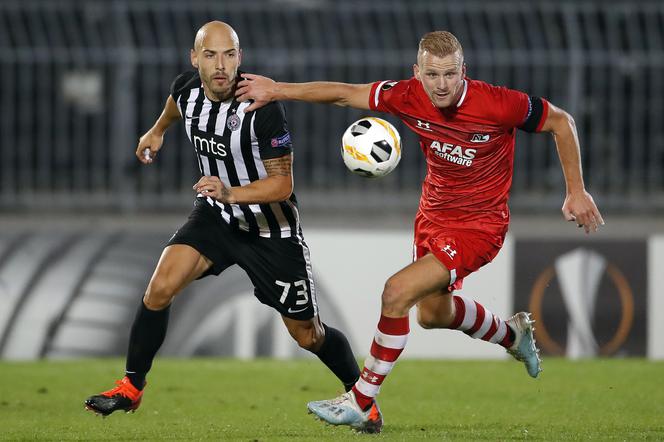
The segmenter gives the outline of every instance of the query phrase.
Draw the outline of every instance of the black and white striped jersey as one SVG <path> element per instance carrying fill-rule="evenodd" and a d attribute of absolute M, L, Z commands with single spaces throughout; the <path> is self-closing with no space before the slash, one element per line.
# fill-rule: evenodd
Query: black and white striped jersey
<path fill-rule="evenodd" d="M 283 107 L 280 103 L 274 102 L 249 113 L 244 112 L 249 103 L 240 103 L 233 98 L 223 102 L 210 101 L 205 95 L 198 72 L 190 70 L 177 77 L 171 87 L 171 94 L 177 105 L 184 121 L 186 133 L 193 145 L 201 174 L 207 176 L 218 176 L 226 186 L 242 186 L 268 176 L 262 160 L 277 158 L 292 153 L 292 145 Z M 207 197 L 208 203 L 219 210 L 224 220 L 233 227 L 264 237 L 281 238 L 298 236 L 299 216 L 296 199 L 294 193 L 288 201 L 265 204 L 224 204 Z"/>

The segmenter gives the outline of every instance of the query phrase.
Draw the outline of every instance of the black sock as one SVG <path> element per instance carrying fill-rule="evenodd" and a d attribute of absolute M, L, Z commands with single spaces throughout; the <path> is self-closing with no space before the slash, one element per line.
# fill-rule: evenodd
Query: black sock
<path fill-rule="evenodd" d="M 126 364 L 126 375 L 134 386 L 140 390 L 142 390 L 145 384 L 145 378 L 151 367 L 153 359 L 163 342 L 166 335 L 170 308 L 170 305 L 164 309 L 157 311 L 150 310 L 141 302 L 131 329 Z"/>
<path fill-rule="evenodd" d="M 325 339 L 321 347 L 316 354 L 319 359 L 340 379 L 344 386 L 346 392 L 348 392 L 358 380 L 360 375 L 360 371 L 349 343 L 344 334 L 336 329 L 323 324 L 325 331 Z"/>
<path fill-rule="evenodd" d="M 516 334 L 514 330 L 513 330 L 511 326 L 508 326 L 508 330 L 510 338 L 510 340 L 512 344 L 513 345 L 516 339 Z"/>

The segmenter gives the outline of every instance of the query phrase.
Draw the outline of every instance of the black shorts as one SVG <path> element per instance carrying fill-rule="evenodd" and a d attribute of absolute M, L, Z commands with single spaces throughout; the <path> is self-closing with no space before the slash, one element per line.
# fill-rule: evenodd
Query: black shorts
<path fill-rule="evenodd" d="M 168 245 L 184 244 L 192 247 L 213 262 L 212 266 L 202 277 L 219 274 L 231 265 L 238 264 L 248 275 L 254 286 L 254 293 L 260 302 L 272 307 L 284 316 L 294 319 L 307 320 L 318 314 L 318 309 L 308 247 L 304 241 L 300 231 L 298 237 L 282 238 L 267 238 L 254 235 L 229 226 L 223 219 L 221 215 L 202 198 L 197 198 L 188 220 L 169 240 Z"/>

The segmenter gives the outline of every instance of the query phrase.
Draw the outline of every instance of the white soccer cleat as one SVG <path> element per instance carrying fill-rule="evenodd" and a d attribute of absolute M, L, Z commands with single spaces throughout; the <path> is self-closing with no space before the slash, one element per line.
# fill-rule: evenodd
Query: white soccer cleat
<path fill-rule="evenodd" d="M 354 393 L 351 391 L 333 399 L 310 402 L 307 405 L 309 412 L 314 414 L 320 419 L 332 425 L 347 425 L 359 432 L 372 433 L 378 433 L 381 431 L 383 422 L 380 410 L 375 399 L 369 410 L 363 411 L 357 403 Z"/>
<path fill-rule="evenodd" d="M 533 334 L 534 328 L 532 325 L 535 321 L 530 319 L 530 313 L 521 312 L 514 315 L 505 322 L 515 331 L 515 340 L 513 345 L 507 350 L 515 359 L 524 363 L 528 372 L 531 377 L 536 378 L 542 370 L 541 365 L 541 360 L 539 356 L 539 349 L 535 346 L 536 342 Z"/>

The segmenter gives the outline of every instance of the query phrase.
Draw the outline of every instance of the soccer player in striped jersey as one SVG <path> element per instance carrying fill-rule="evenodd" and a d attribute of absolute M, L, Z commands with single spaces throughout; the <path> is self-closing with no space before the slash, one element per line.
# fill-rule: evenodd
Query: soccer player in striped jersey
<path fill-rule="evenodd" d="M 191 55 L 191 63 L 197 70 L 185 73 L 175 79 L 164 109 L 154 126 L 140 138 L 136 154 L 141 163 L 150 164 L 159 152 L 166 129 L 179 119 L 183 119 L 187 135 L 194 147 L 202 177 L 192 186 L 197 195 L 190 218 L 173 236 L 164 250 L 138 309 L 130 334 L 125 377 L 116 383 L 117 387 L 85 400 L 86 408 L 105 416 L 117 410 L 132 411 L 140 406 L 146 376 L 165 337 L 171 301 L 184 287 L 196 279 L 210 275 L 217 275 L 235 263 L 246 271 L 254 285 L 257 299 L 280 313 L 289 333 L 301 347 L 314 353 L 340 380 L 348 392 L 359 378 L 359 368 L 344 334 L 322 322 L 319 315 L 308 247 L 303 239 L 296 200 L 292 192 L 292 145 L 282 105 L 274 102 L 255 111 L 247 111 L 249 103 L 241 103 L 234 98 L 242 52 L 237 35 L 229 25 L 216 21 L 205 24 L 197 33 Z"/>
<path fill-rule="evenodd" d="M 566 197 L 562 209 L 564 216 L 589 232 L 597 230 L 603 220 L 590 194 L 586 192 L 582 176 L 578 139 L 572 117 L 544 99 L 467 78 L 462 46 L 450 32 L 439 31 L 426 34 L 420 42 L 413 77 L 408 80 L 353 84 L 327 82 L 295 83 L 276 83 L 268 78 L 246 74 L 236 93 L 240 100 L 253 99 L 250 110 L 276 99 L 327 103 L 389 113 L 397 116 L 418 135 L 427 166 L 419 208 L 415 221 L 414 262 L 388 279 L 382 295 L 382 314 L 361 377 L 351 391 L 335 399 L 308 403 L 309 410 L 329 423 L 349 425 L 363 431 L 381 431 L 382 417 L 374 398 L 406 344 L 409 328 L 408 310 L 415 305 L 418 309 L 418 323 L 425 328 L 449 328 L 504 347 L 518 360 L 523 361 L 530 376 L 537 377 L 541 369 L 529 313 L 521 312 L 505 321 L 474 300 L 454 295 L 465 277 L 493 259 L 501 248 L 509 224 L 508 195 L 512 177 L 516 129 L 532 132 L 548 132 L 554 135 L 567 187 Z"/>

